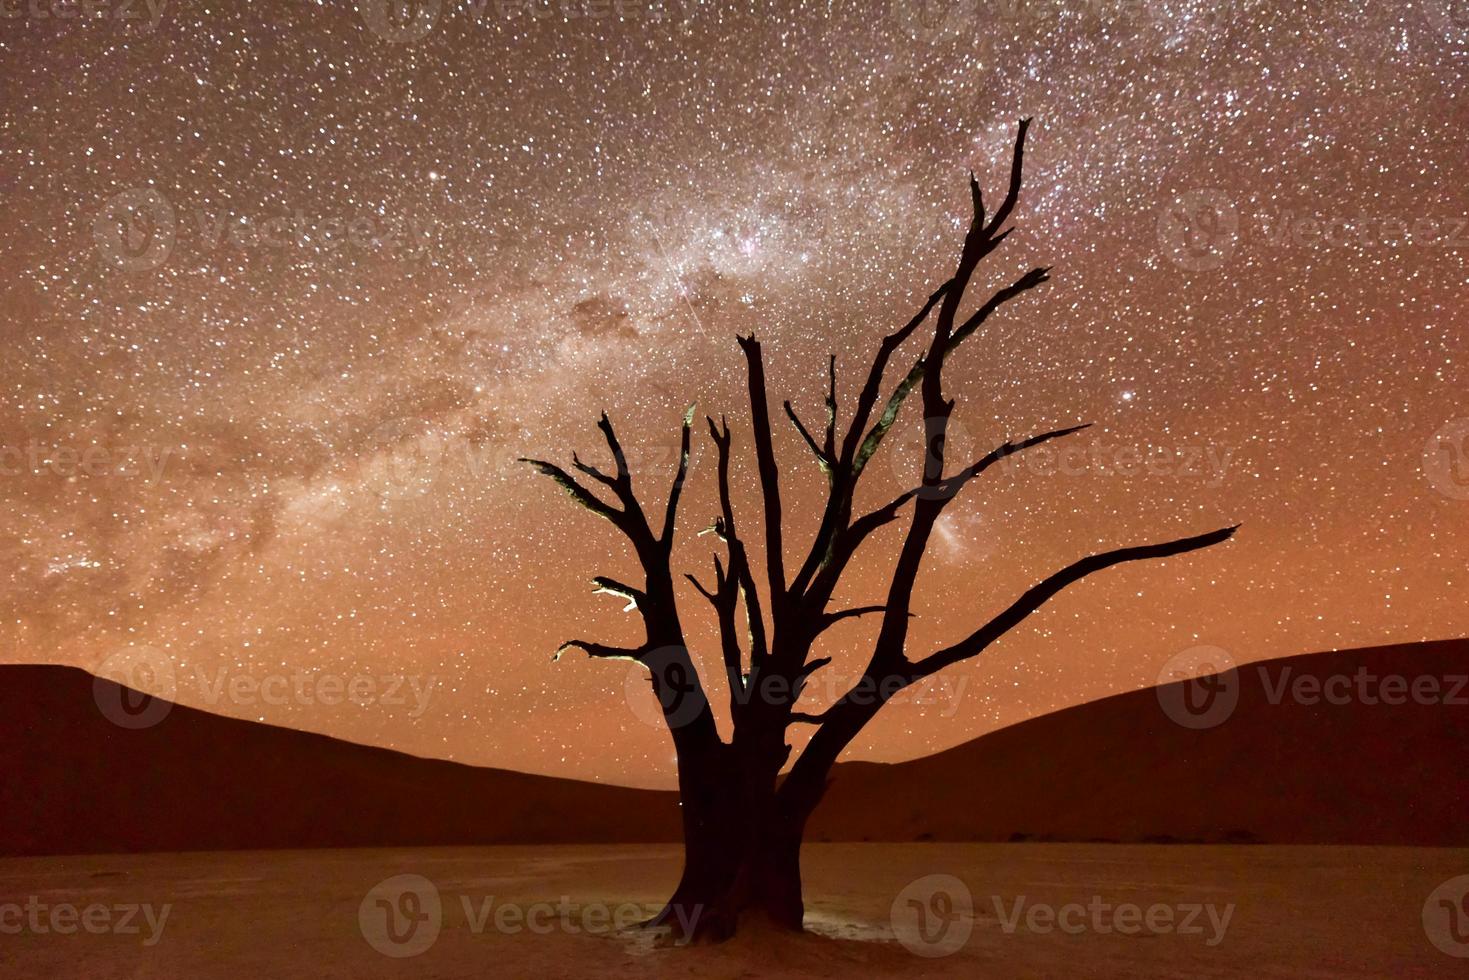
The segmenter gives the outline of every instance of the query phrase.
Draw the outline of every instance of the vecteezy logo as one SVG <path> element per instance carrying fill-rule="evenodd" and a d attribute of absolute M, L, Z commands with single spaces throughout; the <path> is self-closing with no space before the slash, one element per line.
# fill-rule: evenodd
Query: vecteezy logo
<path fill-rule="evenodd" d="M 1218 189 L 1199 189 L 1182 194 L 1160 212 L 1157 224 L 1158 240 L 1168 258 L 1176 265 L 1188 271 L 1196 272 L 1217 270 L 1233 255 L 1238 243 L 1240 223 L 1239 214 L 1230 198 Z"/>
<path fill-rule="evenodd" d="M 364 22 L 375 34 L 392 43 L 399 43 L 417 40 L 428 34 L 434 27 L 440 15 L 443 0 L 359 0 L 359 13 Z"/>
<path fill-rule="evenodd" d="M 953 954 L 967 943 L 973 928 L 973 902 L 971 893 L 963 881 L 951 875 L 935 874 L 917 879 L 906 886 L 892 903 L 890 917 L 894 933 L 902 945 L 916 955 L 932 958 Z"/>
<path fill-rule="evenodd" d="M 1431 27 L 1452 43 L 1462 43 L 1469 42 L 1469 0 L 1424 0 L 1419 4 Z"/>
<path fill-rule="evenodd" d="M 675 646 L 657 648 L 630 665 L 625 685 L 626 700 L 633 712 L 644 724 L 657 728 L 679 728 L 692 722 L 699 714 L 702 707 L 695 678 L 687 670 L 687 649 Z M 650 685 L 654 696 L 649 698 Z"/>
<path fill-rule="evenodd" d="M 1422 909 L 1422 919 L 1425 933 L 1432 944 L 1447 955 L 1459 958 L 1469 958 L 1469 875 L 1461 875 L 1444 882 L 1430 894 Z"/>
<path fill-rule="evenodd" d="M 951 476 L 974 462 L 975 441 L 963 423 L 951 417 L 943 427 L 944 435 L 938 436 L 938 420 L 920 419 L 887 437 L 896 445 L 884 446 L 881 451 L 887 455 L 890 467 L 902 490 L 915 489 L 918 497 L 926 499 L 941 499 L 954 493 L 946 487 L 922 487 L 923 476 L 930 462 L 941 460 L 945 476 Z"/>
<path fill-rule="evenodd" d="M 146 271 L 156 268 L 166 260 L 175 243 L 176 221 L 173 209 L 167 199 L 156 189 L 145 187 L 125 191 L 111 197 L 93 223 L 93 236 L 102 259 L 117 268 L 130 272 Z"/>
<path fill-rule="evenodd" d="M 370 434 L 360 456 L 364 483 L 384 498 L 398 499 L 420 496 L 428 492 L 437 481 L 446 462 L 453 439 L 444 433 L 427 428 L 421 423 L 404 419 L 385 422 Z"/>
<path fill-rule="evenodd" d="M 1158 674 L 1155 692 L 1164 713 L 1179 726 L 1196 730 L 1216 727 L 1229 718 L 1236 708 L 1240 693 L 1239 673 L 1227 651 L 1215 646 L 1198 646 L 1184 651 L 1169 659 Z"/>
<path fill-rule="evenodd" d="M 442 926 L 442 905 L 439 893 L 433 882 L 421 875 L 402 874 L 381 881 L 370 890 L 361 902 L 358 913 L 359 927 L 364 938 L 375 950 L 389 957 L 404 958 L 422 954 L 436 942 Z"/>
<path fill-rule="evenodd" d="M 150 647 L 128 647 L 106 658 L 96 669 L 93 687 L 94 701 L 105 718 L 122 728 L 136 730 L 148 728 L 161 722 L 170 712 L 176 691 L 176 682 L 173 662 L 163 652 Z"/>
<path fill-rule="evenodd" d="M 1469 500 L 1469 418 L 1447 422 L 1425 444 L 1423 454 L 1423 470 L 1432 485 L 1444 496 L 1459 500 Z"/>
<path fill-rule="evenodd" d="M 941 35 L 960 4 L 954 0 L 894 0 L 889 9 L 890 15 L 899 21 L 901 27 L 915 39 L 930 39 Z"/>

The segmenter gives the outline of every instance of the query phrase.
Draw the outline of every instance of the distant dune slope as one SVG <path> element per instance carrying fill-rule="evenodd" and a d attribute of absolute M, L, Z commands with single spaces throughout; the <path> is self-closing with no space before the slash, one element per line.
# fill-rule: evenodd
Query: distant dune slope
<path fill-rule="evenodd" d="M 0 852 L 30 854 L 511 842 L 664 841 L 679 838 L 677 802 L 674 794 L 607 786 L 432 760 L 301 731 L 229 718 L 175 704 L 155 726 L 133 730 L 117 727 L 100 713 L 93 683 L 114 686 L 78 669 L 52 666 L 2 666 L 0 678 Z"/>
<path fill-rule="evenodd" d="M 898 765 L 847 764 L 812 821 L 814 839 L 1071 840 L 1469 845 L 1469 639 L 1304 655 L 1246 665 L 1237 670 L 1237 704 L 1215 725 L 1194 730 L 1174 722 L 1161 706 L 1180 704 L 1186 682 L 1113 696 L 1011 726 L 938 754 Z M 1438 694 L 1414 699 L 1410 683 L 1417 679 L 1419 695 Z"/>
<path fill-rule="evenodd" d="M 1076 840 L 1469 845 L 1469 679 L 1469 639 L 1306 655 L 1244 666 L 1235 675 L 1116 695 L 1006 728 L 934 756 L 896 765 L 842 764 L 808 834 L 814 840 Z M 174 706 L 157 726 L 130 731 L 110 723 L 96 707 L 93 676 L 71 667 L 6 665 L 0 676 L 0 854 L 43 854 L 254 848 L 676 840 L 679 814 L 675 795 L 460 765 Z M 1213 705 L 1212 727 L 1191 728 L 1174 721 L 1163 706 L 1184 703 L 1197 708 Z M 1235 691 L 1233 711 L 1223 712 L 1219 700 Z"/>

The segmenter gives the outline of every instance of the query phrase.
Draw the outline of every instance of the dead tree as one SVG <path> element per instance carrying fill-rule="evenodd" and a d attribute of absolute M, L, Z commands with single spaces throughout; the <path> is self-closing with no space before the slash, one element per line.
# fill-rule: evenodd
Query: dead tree
<path fill-rule="evenodd" d="M 909 647 L 910 605 L 917 574 L 936 521 L 964 486 L 1013 453 L 1079 432 L 1084 424 L 1009 442 L 947 473 L 943 441 L 955 403 L 944 396 L 942 370 L 947 356 L 1007 303 L 1047 281 L 1047 268 L 1030 270 L 961 319 L 960 308 L 978 266 L 1003 242 L 1020 190 L 1027 119 L 1018 127 L 1008 191 L 998 209 L 988 217 L 977 180 L 970 178 L 973 214 L 954 273 L 907 324 L 880 341 L 845 434 L 839 435 L 834 356 L 830 363 L 824 434 L 813 434 L 786 401 L 784 408 L 826 476 L 828 489 L 821 521 L 803 562 L 790 574 L 761 344 L 752 336 L 737 338 L 747 363 L 754 450 L 763 505 L 763 569 L 757 573 L 729 492 L 732 437 L 727 424 L 707 421 L 718 455 L 719 512 L 711 528 L 723 545 L 724 558 L 715 557 L 712 586 L 687 578 L 715 610 L 733 725 L 730 741 L 722 740 L 702 681 L 684 640 L 670 559 L 680 492 L 687 476 L 693 408 L 684 415 L 679 459 L 660 525 L 655 527 L 635 495 L 625 454 L 605 412 L 598 423 L 615 465 L 609 473 L 572 455 L 582 480 L 548 461 L 525 460 L 558 483 L 578 504 L 611 522 L 630 542 L 645 575 L 639 586 L 598 576 L 598 589 L 625 597 L 640 612 L 646 636 L 638 646 L 620 647 L 576 638 L 557 650 L 578 649 L 595 658 L 623 658 L 645 664 L 675 745 L 684 837 L 684 871 L 672 898 L 655 920 L 703 938 L 726 938 L 746 912 L 760 914 L 780 928 L 801 929 L 803 909 L 799 854 L 806 821 L 822 797 L 832 766 L 849 743 L 898 691 L 955 664 L 975 657 L 1065 587 L 1094 572 L 1126 562 L 1183 554 L 1225 541 L 1235 527 L 1168 542 L 1110 550 L 1075 561 L 1029 589 L 994 618 L 954 644 L 914 657 Z M 922 483 L 869 513 L 853 514 L 857 483 L 914 390 L 920 394 L 926 431 Z M 834 623 L 863 614 L 882 617 L 862 678 L 820 714 L 797 710 L 804 685 L 831 658 L 810 656 L 817 639 Z M 833 592 L 867 537 L 897 519 L 910 503 L 913 511 L 884 603 L 832 610 Z M 925 349 L 878 408 L 889 361 L 932 315 L 935 321 Z M 791 766 L 787 730 L 798 723 L 815 727 L 804 750 Z M 588 489 L 599 484 L 614 502 Z"/>

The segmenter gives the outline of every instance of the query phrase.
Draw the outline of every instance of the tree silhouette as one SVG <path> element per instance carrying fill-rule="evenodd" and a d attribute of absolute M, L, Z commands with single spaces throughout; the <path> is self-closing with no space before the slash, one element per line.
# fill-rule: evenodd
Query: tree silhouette
<path fill-rule="evenodd" d="M 666 924 L 687 937 L 720 939 L 732 935 L 742 914 L 759 913 L 780 928 L 801 929 L 803 906 L 799 856 L 805 823 L 824 793 L 831 768 L 847 745 L 897 692 L 954 664 L 973 658 L 1072 582 L 1115 564 L 1194 551 L 1229 539 L 1235 527 L 1159 544 L 1123 548 L 1082 558 L 1033 586 L 991 620 L 958 642 L 914 659 L 908 655 L 909 610 L 916 577 L 936 521 L 963 487 L 1009 455 L 1086 429 L 1083 424 L 1007 443 L 946 475 L 944 441 L 954 402 L 944 396 L 942 370 L 946 356 L 1006 303 L 1047 281 L 1047 268 L 1034 269 L 997 292 L 965 319 L 958 319 L 962 301 L 979 264 L 1001 244 L 1020 191 L 1027 119 L 1016 134 L 1008 193 L 988 220 L 978 182 L 970 175 L 973 214 L 954 273 L 905 326 L 882 339 L 871 364 L 849 427 L 839 438 L 835 357 L 830 358 L 825 431 L 818 440 L 786 402 L 785 411 L 828 478 L 825 510 L 806 557 L 792 577 L 787 570 L 779 474 L 774 452 L 761 344 L 752 336 L 737 338 L 745 358 L 764 525 L 764 582 L 759 584 L 730 496 L 731 433 L 726 423 L 707 422 L 718 456 L 719 514 L 710 529 L 724 545 L 724 561 L 715 556 L 713 587 L 686 576 L 716 611 L 733 725 L 731 741 L 721 739 L 704 686 L 685 643 L 670 564 L 678 502 L 688 469 L 693 408 L 683 418 L 679 458 L 660 529 L 654 529 L 633 490 L 627 459 L 605 412 L 598 423 L 616 465 L 606 473 L 573 454 L 573 468 L 616 498 L 610 504 L 563 468 L 542 460 L 524 460 L 556 481 L 580 505 L 611 522 L 630 542 L 646 576 L 641 587 L 598 576 L 598 589 L 624 597 L 640 612 L 647 636 L 636 648 L 576 639 L 561 645 L 598 658 L 623 658 L 645 664 L 675 745 L 684 835 L 684 870 L 673 896 L 650 924 Z M 920 393 L 925 423 L 922 484 L 854 519 L 854 494 L 860 478 L 915 388 Z M 804 686 L 831 658 L 810 656 L 817 638 L 838 621 L 862 615 L 881 616 L 880 628 L 861 679 L 819 715 L 796 710 Z M 913 512 L 883 604 L 831 610 L 832 593 L 864 541 L 911 503 Z M 889 361 L 936 311 L 928 346 L 877 410 Z M 786 732 L 797 723 L 815 727 L 806 747 L 782 778 L 792 752 Z"/>

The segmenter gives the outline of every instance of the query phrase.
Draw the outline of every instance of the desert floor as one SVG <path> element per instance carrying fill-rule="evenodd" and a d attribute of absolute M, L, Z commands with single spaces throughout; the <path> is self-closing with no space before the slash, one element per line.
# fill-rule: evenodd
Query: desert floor
<path fill-rule="evenodd" d="M 665 898 L 678 872 L 677 848 L 669 846 L 390 849 L 0 859 L 0 976 L 113 977 L 560 977 L 949 976 L 1320 976 L 1465 976 L 1469 961 L 1436 948 L 1425 927 L 1425 905 L 1442 883 L 1469 872 L 1469 850 L 1243 846 L 828 844 L 807 846 L 805 861 L 808 936 L 777 936 L 753 929 L 718 947 L 674 947 L 639 929 L 615 927 Z M 1440 937 L 1452 952 L 1469 957 L 1469 943 Z"/>

